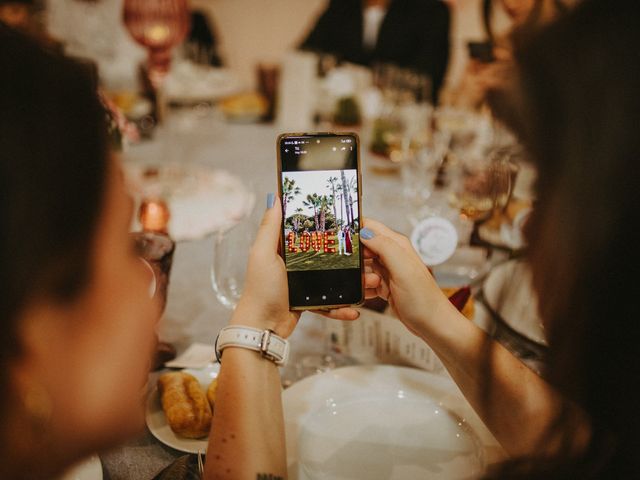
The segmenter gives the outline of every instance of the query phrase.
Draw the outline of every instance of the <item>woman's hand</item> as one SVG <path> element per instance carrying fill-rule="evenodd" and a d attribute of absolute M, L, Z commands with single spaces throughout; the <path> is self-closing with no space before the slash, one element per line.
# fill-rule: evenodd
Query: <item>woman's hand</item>
<path fill-rule="evenodd" d="M 406 237 L 394 232 L 378 222 L 367 219 L 360 233 L 371 270 L 380 272 L 383 279 L 378 291 L 381 296 L 388 299 L 399 317 L 408 328 L 427 341 L 478 415 L 508 453 L 513 456 L 556 455 L 559 444 L 575 452 L 580 451 L 588 442 L 591 427 L 583 411 L 565 398 L 553 387 L 500 344 L 491 338 L 476 325 L 462 316 L 441 291 Z M 567 422 L 557 429 L 557 414 L 563 411 Z M 492 366 L 488 375 L 487 365 Z"/>
<path fill-rule="evenodd" d="M 366 248 L 367 269 L 381 277 L 381 283 L 374 289 L 377 295 L 388 300 L 399 319 L 414 333 L 423 337 L 427 334 L 430 327 L 435 326 L 438 318 L 444 318 L 441 313 L 451 313 L 453 307 L 437 285 L 431 274 L 411 244 L 408 238 L 394 231 L 377 221 L 365 219 L 366 228 L 361 229 L 360 236 Z"/>
<path fill-rule="evenodd" d="M 280 200 L 270 193 L 267 199 L 267 209 L 264 215 L 254 243 L 250 250 L 243 294 L 242 294 L 230 324 L 244 325 L 262 329 L 270 329 L 286 339 L 293 331 L 300 316 L 300 312 L 290 311 L 286 268 L 283 260 L 278 251 L 280 240 L 282 213 Z M 359 316 L 359 312 L 352 308 L 341 308 L 321 313 L 329 318 L 341 320 L 356 320 Z M 369 298 L 375 295 L 381 279 L 376 274 L 370 273 L 365 275 L 365 284 Z"/>
<path fill-rule="evenodd" d="M 489 92 L 508 88 L 514 76 L 513 70 L 514 66 L 511 52 L 507 49 L 503 47 L 495 47 L 493 51 L 496 60 L 487 64 L 474 59 L 470 59 L 465 70 L 461 83 L 456 93 L 453 94 L 453 103 L 458 106 L 463 107 L 478 108 L 486 99 Z"/>

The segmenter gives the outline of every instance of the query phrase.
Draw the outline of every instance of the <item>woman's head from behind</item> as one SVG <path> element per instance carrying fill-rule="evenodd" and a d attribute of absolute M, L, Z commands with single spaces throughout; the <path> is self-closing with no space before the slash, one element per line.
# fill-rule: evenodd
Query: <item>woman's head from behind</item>
<path fill-rule="evenodd" d="M 0 304 L 2 336 L 0 340 L 0 387 L 4 393 L 0 407 L 3 457 L 0 466 L 3 479 L 24 460 L 42 471 L 33 473 L 37 478 L 90 450 L 111 445 L 142 426 L 142 393 L 154 340 L 155 307 L 148 299 L 147 277 L 143 265 L 135 256 L 128 235 L 131 208 L 117 164 L 108 152 L 104 113 L 90 76 L 85 69 L 66 59 L 47 53 L 26 39 L 0 26 L 0 147 Z M 48 452 L 46 459 L 24 459 L 35 449 Z"/>
<path fill-rule="evenodd" d="M 549 379 L 583 406 L 591 418 L 594 432 L 590 462 L 597 462 L 612 455 L 617 457 L 609 464 L 628 469 L 609 472 L 638 471 L 638 417 L 630 414 L 637 402 L 631 393 L 640 390 L 637 350 L 640 339 L 637 304 L 640 293 L 637 270 L 640 265 L 639 245 L 640 161 L 640 91 L 637 85 L 640 72 L 640 14 L 635 1 L 617 1 L 615 7 L 604 1 L 585 0 L 574 12 L 540 32 L 517 51 L 521 98 L 520 117 L 515 126 L 530 151 L 539 173 L 537 188 L 538 204 L 528 228 L 534 282 L 550 342 Z"/>

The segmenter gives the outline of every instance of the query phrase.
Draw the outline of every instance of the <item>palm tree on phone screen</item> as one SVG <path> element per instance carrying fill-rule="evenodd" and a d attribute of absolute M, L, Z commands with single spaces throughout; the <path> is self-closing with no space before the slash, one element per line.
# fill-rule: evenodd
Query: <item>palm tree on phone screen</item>
<path fill-rule="evenodd" d="M 351 225 L 352 219 L 349 214 L 349 213 L 353 211 L 349 209 L 349 201 L 350 197 L 349 192 L 349 187 L 344 170 L 341 170 L 341 184 L 342 190 L 343 200 L 345 204 L 346 221 L 347 225 Z"/>
<path fill-rule="evenodd" d="M 296 185 L 296 181 L 285 176 L 283 184 L 282 193 L 282 198 L 283 218 L 287 219 L 287 209 L 288 203 L 301 193 L 300 187 Z"/>
<path fill-rule="evenodd" d="M 354 203 L 357 203 L 358 195 L 357 177 L 353 176 L 348 182 L 348 187 L 347 189 L 349 197 L 348 203 L 350 214 L 350 220 L 351 218 L 350 227 L 355 228 L 354 208 L 353 207 Z"/>
<path fill-rule="evenodd" d="M 306 200 L 303 201 L 303 205 L 313 210 L 314 219 L 315 227 L 315 231 L 318 231 L 320 226 L 319 223 L 319 213 L 318 209 L 321 204 L 321 200 L 317 193 L 307 194 Z"/>
<path fill-rule="evenodd" d="M 336 190 L 340 188 L 337 177 L 332 176 L 327 179 L 327 185 L 331 190 L 331 203 L 333 207 L 334 219 L 338 220 L 337 219 L 336 202 Z"/>

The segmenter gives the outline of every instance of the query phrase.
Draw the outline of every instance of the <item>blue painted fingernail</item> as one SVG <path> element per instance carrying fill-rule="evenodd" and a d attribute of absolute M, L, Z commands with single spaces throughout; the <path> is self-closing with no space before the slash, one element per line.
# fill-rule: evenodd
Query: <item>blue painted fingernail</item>
<path fill-rule="evenodd" d="M 361 238 L 367 240 L 371 239 L 375 237 L 375 233 L 371 230 L 365 227 L 360 230 L 360 234 Z"/>
<path fill-rule="evenodd" d="M 266 199 L 267 209 L 269 209 L 273 207 L 275 201 L 275 197 L 274 193 L 268 193 Z"/>

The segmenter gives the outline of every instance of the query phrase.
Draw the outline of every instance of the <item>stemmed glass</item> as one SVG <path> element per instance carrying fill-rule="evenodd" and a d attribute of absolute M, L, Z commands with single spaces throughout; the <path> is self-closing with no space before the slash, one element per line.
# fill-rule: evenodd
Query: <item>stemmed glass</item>
<path fill-rule="evenodd" d="M 149 79 L 155 90 L 159 89 L 170 68 L 172 49 L 183 41 L 189 31 L 190 23 L 190 15 L 187 0 L 125 0 L 123 12 L 124 24 L 136 42 L 148 49 L 148 65 Z"/>
<path fill-rule="evenodd" d="M 490 218 L 495 213 L 506 208 L 510 199 L 517 172 L 517 167 L 512 160 L 513 152 L 509 149 L 493 149 L 487 156 L 470 157 L 460 162 L 457 183 L 451 202 L 459 209 L 461 214 L 470 220 L 480 223 Z"/>
<path fill-rule="evenodd" d="M 431 87 L 432 83 L 431 78 L 427 75 L 410 69 L 402 68 L 392 64 L 384 63 L 379 63 L 373 67 L 373 83 L 382 93 L 386 101 L 396 104 L 419 103 L 431 103 Z"/>
<path fill-rule="evenodd" d="M 423 206 L 432 193 L 436 173 L 448 150 L 450 136 L 445 132 L 434 131 L 431 126 L 432 109 L 421 105 L 409 105 L 402 108 L 403 124 L 402 141 L 398 152 L 400 161 L 403 193 L 404 200 L 414 209 L 418 209 Z"/>
<path fill-rule="evenodd" d="M 262 212 L 256 207 L 255 197 L 252 193 L 247 200 L 246 215 L 235 223 L 228 225 L 213 234 L 213 258 L 210 271 L 211 285 L 219 302 L 228 309 L 234 309 L 242 293 L 243 288 L 249 250 L 255 238 Z"/>

